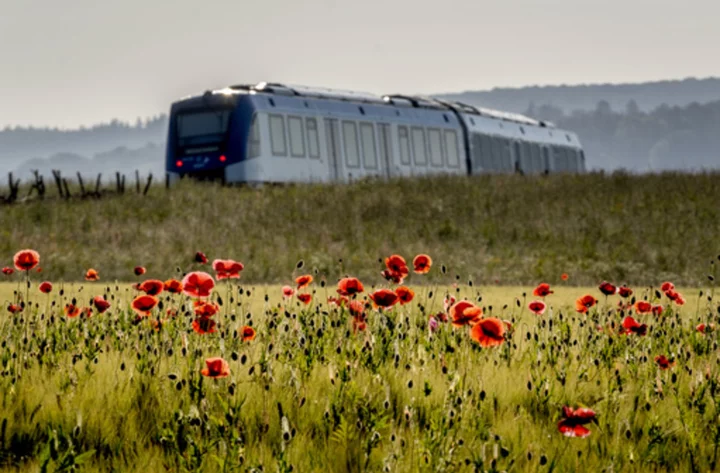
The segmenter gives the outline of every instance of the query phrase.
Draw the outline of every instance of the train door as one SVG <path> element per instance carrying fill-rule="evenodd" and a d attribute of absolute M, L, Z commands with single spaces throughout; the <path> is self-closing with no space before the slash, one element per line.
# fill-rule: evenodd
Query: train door
<path fill-rule="evenodd" d="M 381 176 L 388 178 L 392 177 L 393 171 L 392 169 L 393 165 L 392 151 L 390 131 L 390 124 L 378 124 L 379 134 Z"/>
<path fill-rule="evenodd" d="M 326 141 L 328 158 L 329 176 L 330 181 L 336 182 L 340 180 L 342 175 L 340 167 L 342 166 L 341 157 L 341 151 L 339 139 L 339 127 L 338 120 L 336 119 L 325 118 Z"/>

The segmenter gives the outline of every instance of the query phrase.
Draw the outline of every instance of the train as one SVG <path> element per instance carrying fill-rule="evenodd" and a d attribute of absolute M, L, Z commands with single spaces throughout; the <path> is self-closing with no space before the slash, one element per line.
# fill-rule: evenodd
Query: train
<path fill-rule="evenodd" d="M 515 114 L 432 97 L 400 94 L 382 95 L 361 92 L 267 82 L 227 86 L 177 100 L 171 106 L 166 147 L 166 176 L 168 185 L 184 177 L 215 180 L 228 184 L 265 184 L 345 182 L 371 177 L 389 178 L 443 174 L 473 175 L 487 173 L 521 173 L 526 174 L 581 173 L 586 171 L 584 152 L 577 134 L 556 127 L 553 123 Z"/>

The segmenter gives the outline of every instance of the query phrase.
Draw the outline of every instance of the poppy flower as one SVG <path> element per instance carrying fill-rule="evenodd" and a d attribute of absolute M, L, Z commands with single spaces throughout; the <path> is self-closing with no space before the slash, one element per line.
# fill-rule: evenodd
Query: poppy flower
<path fill-rule="evenodd" d="M 295 293 L 295 289 L 287 285 L 282 287 L 282 292 L 284 297 L 287 298 L 291 298 Z"/>
<path fill-rule="evenodd" d="M 337 297 L 329 296 L 328 299 L 328 305 L 331 306 L 337 307 L 341 307 L 349 302 L 349 299 L 345 296 L 341 296 Z"/>
<path fill-rule="evenodd" d="M 704 334 L 713 329 L 714 328 L 714 324 L 708 324 L 702 323 L 698 325 L 697 324 L 696 329 L 697 331 Z"/>
<path fill-rule="evenodd" d="M 77 306 L 73 304 L 69 303 L 65 305 L 64 312 L 66 316 L 72 318 L 76 317 L 80 315 L 81 309 Z"/>
<path fill-rule="evenodd" d="M 621 334 L 629 334 L 633 333 L 641 336 L 645 336 L 647 332 L 647 324 L 641 324 L 632 317 L 628 316 L 623 320 L 622 325 Z"/>
<path fill-rule="evenodd" d="M 132 302 L 132 308 L 138 315 L 143 316 L 149 316 L 152 309 L 157 305 L 159 301 L 157 297 L 148 295 L 143 295 L 135 298 Z"/>
<path fill-rule="evenodd" d="M 196 263 L 202 264 L 206 264 L 208 263 L 208 259 L 206 255 L 202 252 L 197 251 L 195 255 L 194 260 Z"/>
<path fill-rule="evenodd" d="M 8 276 L 13 274 L 14 273 L 14 269 L 9 267 L 3 267 L 2 271 L 4 275 L 6 275 Z"/>
<path fill-rule="evenodd" d="M 342 296 L 350 297 L 356 294 L 364 292 L 364 287 L 360 280 L 356 278 L 352 277 L 347 277 L 349 278 L 344 278 L 339 281 L 338 284 L 337 292 Z"/>
<path fill-rule="evenodd" d="M 240 273 L 244 268 L 243 264 L 230 259 L 226 260 L 217 259 L 213 261 L 212 266 L 213 270 L 216 272 L 216 276 L 218 280 L 227 279 L 236 279 L 240 278 Z"/>
<path fill-rule="evenodd" d="M 618 288 L 618 293 L 622 298 L 626 298 L 630 297 L 633 293 L 632 289 L 624 285 Z"/>
<path fill-rule="evenodd" d="M 460 327 L 470 324 L 471 325 L 477 323 L 480 319 L 482 315 L 482 309 L 476 306 L 470 302 L 465 300 L 461 300 L 449 308 L 449 316 L 452 321 L 453 326 Z"/>
<path fill-rule="evenodd" d="M 23 307 L 19 305 L 15 304 L 10 304 L 7 309 L 10 313 L 15 314 L 21 312 L 23 309 Z"/>
<path fill-rule="evenodd" d="M 208 297 L 215 285 L 213 278 L 209 274 L 199 271 L 189 273 L 182 279 L 183 292 L 184 294 L 195 298 Z"/>
<path fill-rule="evenodd" d="M 604 281 L 604 282 L 600 284 L 599 289 L 603 294 L 607 296 L 616 294 L 618 290 L 616 286 L 608 282 Z"/>
<path fill-rule="evenodd" d="M 383 277 L 383 278 L 396 284 L 402 284 L 404 280 L 404 276 L 402 273 L 391 271 L 387 269 L 380 272 Z"/>
<path fill-rule="evenodd" d="M 383 288 L 378 290 L 374 292 L 369 295 L 375 306 L 382 308 L 387 308 L 391 307 L 397 303 L 399 298 L 397 294 L 391 290 Z"/>
<path fill-rule="evenodd" d="M 671 282 L 663 282 L 661 286 L 661 291 L 666 293 L 675 289 L 675 285 Z"/>
<path fill-rule="evenodd" d="M 84 307 L 81 311 L 81 312 L 86 318 L 90 318 L 92 315 L 92 307 Z"/>
<path fill-rule="evenodd" d="M 418 274 L 427 274 L 430 270 L 432 265 L 432 261 L 431 257 L 425 254 L 418 254 L 413 260 L 414 272 Z"/>
<path fill-rule="evenodd" d="M 135 266 L 133 270 L 135 275 L 138 276 L 144 275 L 146 272 L 146 268 L 141 266 Z"/>
<path fill-rule="evenodd" d="M 299 290 L 303 289 L 307 287 L 311 284 L 313 280 L 313 276 L 308 274 L 309 275 L 302 275 L 296 278 L 297 289 Z"/>
<path fill-rule="evenodd" d="M 449 320 L 448 316 L 446 312 L 437 312 L 439 313 L 435 314 L 435 318 L 440 322 L 445 323 Z"/>
<path fill-rule="evenodd" d="M 596 422 L 596 414 L 592 409 L 583 408 L 573 409 L 567 406 L 563 406 L 563 418 L 558 424 L 558 429 L 564 436 L 573 437 L 584 438 L 590 435 L 591 431 L 583 426 L 591 422 Z"/>
<path fill-rule="evenodd" d="M 658 304 L 657 305 L 653 305 L 651 309 L 652 314 L 658 316 L 663 314 L 664 308 L 662 305 Z"/>
<path fill-rule="evenodd" d="M 219 306 L 214 303 L 197 300 L 194 303 L 194 311 L 195 315 L 202 317 L 211 317 L 219 312 Z"/>
<path fill-rule="evenodd" d="M 444 311 L 447 312 L 452 305 L 456 303 L 456 299 L 453 295 L 448 295 L 444 300 Z"/>
<path fill-rule="evenodd" d="M 310 303 L 312 299 L 312 295 L 307 293 L 300 293 L 302 294 L 297 294 L 297 298 L 303 303 L 307 305 L 308 304 Z"/>
<path fill-rule="evenodd" d="M 110 303 L 102 296 L 95 296 L 93 299 L 93 303 L 99 313 L 103 313 L 110 307 Z"/>
<path fill-rule="evenodd" d="M 183 288 L 182 282 L 176 279 L 170 279 L 164 282 L 164 290 L 168 292 L 173 294 L 177 294 L 182 292 Z"/>
<path fill-rule="evenodd" d="M 367 326 L 367 324 L 364 318 L 362 317 L 353 317 L 352 324 L 353 329 L 353 333 L 355 333 L 366 330 Z"/>
<path fill-rule="evenodd" d="M 494 318 L 486 318 L 478 321 L 472 328 L 470 332 L 472 339 L 478 343 L 484 348 L 501 345 L 504 341 L 505 325 L 500 319 Z"/>
<path fill-rule="evenodd" d="M 394 273 L 400 274 L 403 278 L 409 274 L 409 270 L 407 264 L 405 260 L 402 256 L 394 254 L 390 256 L 385 259 L 385 263 L 386 267 L 389 272 Z"/>
<path fill-rule="evenodd" d="M 159 280 L 153 279 L 149 279 L 139 284 L 138 289 L 143 292 L 144 292 L 148 295 L 155 296 L 162 292 L 164 288 L 164 282 Z"/>
<path fill-rule="evenodd" d="M 546 309 L 546 305 L 545 303 L 541 301 L 536 300 L 529 303 L 528 307 L 530 311 L 537 315 L 543 315 Z"/>
<path fill-rule="evenodd" d="M 40 284 L 38 288 L 40 292 L 47 294 L 51 292 L 53 287 L 51 283 L 49 281 L 45 281 Z"/>
<path fill-rule="evenodd" d="M 555 292 L 550 289 L 550 285 L 546 283 L 541 283 L 534 289 L 533 294 L 534 296 L 539 297 L 545 297 Z"/>
<path fill-rule="evenodd" d="M 669 369 L 671 367 L 675 365 L 675 362 L 670 362 L 665 355 L 659 355 L 654 358 L 654 360 L 659 367 L 663 370 Z"/>
<path fill-rule="evenodd" d="M 198 317 L 192 322 L 192 326 L 194 331 L 199 334 L 203 334 L 214 333 L 217 331 L 215 327 L 217 323 L 209 317 Z"/>
<path fill-rule="evenodd" d="M 256 336 L 256 332 L 255 331 L 252 327 L 248 326 L 243 326 L 241 330 L 242 339 L 245 343 L 245 341 L 250 341 L 254 340 Z"/>
<path fill-rule="evenodd" d="M 561 280 L 563 281 L 567 281 L 569 279 L 569 275 L 566 273 L 562 273 L 561 276 Z"/>
<path fill-rule="evenodd" d="M 670 289 L 665 293 L 668 298 L 673 301 L 677 305 L 684 305 L 686 301 L 682 295 L 674 290 L 675 289 Z"/>
<path fill-rule="evenodd" d="M 398 297 L 400 304 L 403 305 L 409 303 L 413 300 L 415 294 L 413 290 L 405 286 L 400 286 L 394 291 Z"/>
<path fill-rule="evenodd" d="M 575 304 L 576 306 L 576 311 L 580 313 L 585 313 L 598 302 L 592 295 L 586 295 L 577 299 Z"/>
<path fill-rule="evenodd" d="M 361 301 L 357 300 L 352 300 L 348 305 L 348 309 L 351 315 L 355 317 L 364 317 L 365 313 L 365 303 Z"/>
<path fill-rule="evenodd" d="M 635 304 L 635 309 L 636 313 L 641 314 L 647 314 L 652 312 L 652 305 L 651 303 L 647 301 L 641 300 L 642 301 L 637 301 Z"/>
<path fill-rule="evenodd" d="M 206 367 L 200 371 L 203 376 L 214 378 L 221 378 L 229 376 L 230 372 L 229 367 L 229 363 L 221 357 L 214 357 L 205 359 Z"/>
<path fill-rule="evenodd" d="M 86 271 L 85 278 L 88 281 L 98 281 L 99 279 L 99 273 L 94 269 L 91 268 Z"/>
<path fill-rule="evenodd" d="M 19 271 L 29 271 L 36 267 L 39 263 L 40 259 L 39 253 L 37 251 L 30 249 L 24 249 L 16 253 L 13 260 L 15 268 Z"/>

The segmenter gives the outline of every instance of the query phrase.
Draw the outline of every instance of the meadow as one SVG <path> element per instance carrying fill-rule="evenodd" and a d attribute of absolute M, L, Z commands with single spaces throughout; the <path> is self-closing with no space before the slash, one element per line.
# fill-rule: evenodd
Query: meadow
<path fill-rule="evenodd" d="M 720 440 L 720 362 L 717 332 L 720 310 L 715 291 L 718 263 L 717 175 L 616 176 L 590 177 L 433 179 L 332 187 L 314 186 L 253 190 L 184 183 L 177 189 L 96 201 L 31 203 L 4 208 L 0 294 L 5 309 L 0 317 L 0 468 L 4 471 L 109 471 L 388 472 L 712 471 L 717 468 Z M 439 232 L 446 223 L 457 232 Z"/>

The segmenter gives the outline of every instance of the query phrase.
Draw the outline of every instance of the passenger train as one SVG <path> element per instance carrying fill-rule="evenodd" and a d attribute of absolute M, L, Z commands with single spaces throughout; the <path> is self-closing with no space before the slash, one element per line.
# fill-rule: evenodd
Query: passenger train
<path fill-rule="evenodd" d="M 556 128 L 553 124 L 522 116 L 429 97 L 373 94 L 263 82 L 255 85 L 235 85 L 179 100 L 171 105 L 166 156 L 166 167 L 168 184 L 182 177 L 218 179 L 225 183 L 241 183 L 346 182 L 370 176 L 393 177 L 435 174 L 528 173 L 585 172 L 585 156 L 578 137 L 573 133 Z"/>

